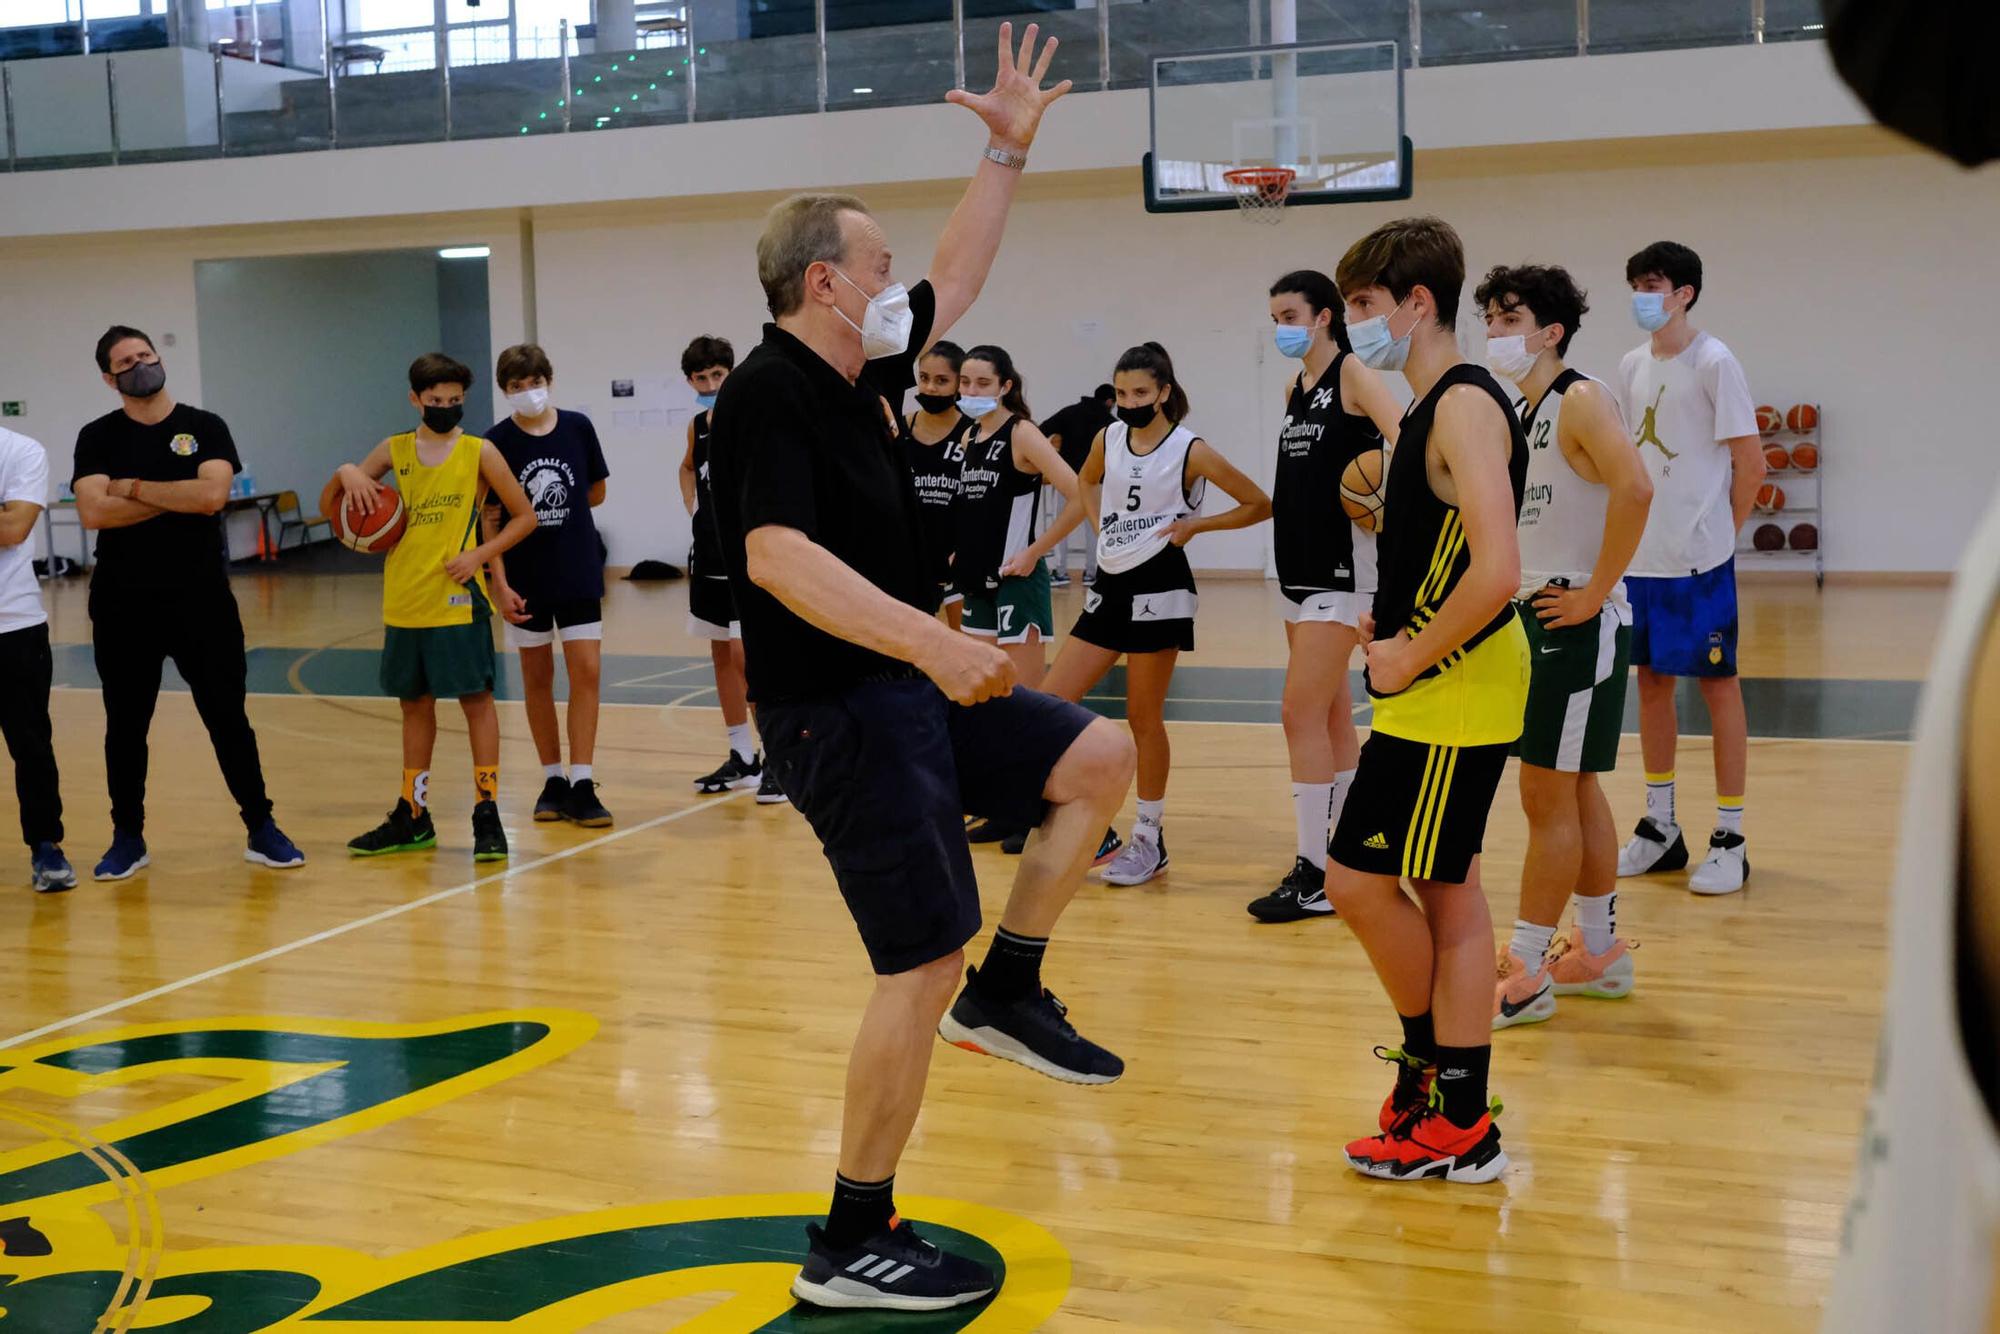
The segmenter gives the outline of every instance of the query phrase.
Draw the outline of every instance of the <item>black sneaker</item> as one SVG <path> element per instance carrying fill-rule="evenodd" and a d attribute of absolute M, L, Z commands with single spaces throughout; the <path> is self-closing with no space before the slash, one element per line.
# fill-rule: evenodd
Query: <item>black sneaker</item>
<path fill-rule="evenodd" d="M 1123 848 L 1123 841 L 1114 828 L 1108 828 L 1093 859 L 1092 867 L 1101 867 L 1114 859 Z"/>
<path fill-rule="evenodd" d="M 932 1311 L 967 1305 L 987 1297 L 1000 1285 L 997 1276 L 983 1264 L 944 1251 L 920 1237 L 909 1223 L 892 1219 L 893 1227 L 855 1246 L 841 1249 L 832 1248 L 820 1226 L 808 1225 L 809 1253 L 790 1290 L 800 1302 L 828 1308 Z"/>
<path fill-rule="evenodd" d="M 1018 856 L 1024 853 L 1027 840 L 1031 831 L 1023 829 L 1009 835 L 1001 841 L 1000 848 L 1003 854 L 1013 856 Z"/>
<path fill-rule="evenodd" d="M 597 797 L 593 779 L 581 779 L 571 785 L 569 796 L 563 810 L 563 818 L 585 828 L 603 828 L 613 825 L 613 817 Z"/>
<path fill-rule="evenodd" d="M 744 757 L 732 751 L 727 760 L 712 773 L 696 780 L 695 784 L 701 793 L 711 795 L 758 786 L 763 767 L 758 756 Z"/>
<path fill-rule="evenodd" d="M 437 838 L 429 810 L 414 811 L 406 799 L 399 798 L 397 806 L 382 824 L 349 842 L 348 849 L 354 856 L 375 856 L 434 848 Z"/>
<path fill-rule="evenodd" d="M 779 783 L 771 766 L 766 765 L 763 770 L 754 800 L 759 805 L 787 804 L 790 800 Z"/>
<path fill-rule="evenodd" d="M 472 819 L 475 861 L 494 861 L 506 859 L 510 853 L 496 802 L 488 800 L 477 803 L 473 808 Z"/>
<path fill-rule="evenodd" d="M 566 777 L 558 775 L 548 777 L 534 808 L 533 819 L 537 822 L 555 822 L 566 818 L 565 813 L 571 790 L 571 785 Z"/>
<path fill-rule="evenodd" d="M 1066 1019 L 1067 1008 L 1048 991 L 1010 1003 L 995 1003 L 980 993 L 976 968 L 968 968 L 968 982 L 937 1030 L 947 1042 L 967 1050 L 1011 1060 L 1057 1080 L 1080 1084 L 1104 1084 L 1117 1080 L 1125 1070 L 1122 1059 L 1080 1036 Z"/>
<path fill-rule="evenodd" d="M 1298 857 L 1291 871 L 1272 892 L 1253 901 L 1246 908 L 1261 923 L 1283 923 L 1337 915 L 1324 893 L 1325 872 L 1303 857 Z"/>
<path fill-rule="evenodd" d="M 1001 843 L 1019 833 L 1025 832 L 1016 826 L 991 819 L 983 819 L 967 828 L 967 838 L 969 843 L 974 844 Z"/>

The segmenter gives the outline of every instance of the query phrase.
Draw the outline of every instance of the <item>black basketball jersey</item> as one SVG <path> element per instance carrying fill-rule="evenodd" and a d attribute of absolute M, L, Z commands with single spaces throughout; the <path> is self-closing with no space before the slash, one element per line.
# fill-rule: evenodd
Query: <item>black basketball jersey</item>
<path fill-rule="evenodd" d="M 721 577 L 725 575 L 719 538 L 715 524 L 715 510 L 710 480 L 709 455 L 712 422 L 711 412 L 704 410 L 692 418 L 693 458 L 696 476 L 696 509 L 693 519 L 693 541 L 689 556 L 690 573 L 698 576 Z"/>
<path fill-rule="evenodd" d="M 1035 512 L 1042 478 L 1016 469 L 1012 456 L 1012 436 L 1020 418 L 1012 415 L 988 439 L 977 440 L 971 431 L 966 434 L 957 499 L 954 509 L 955 545 L 954 584 L 961 593 L 983 592 L 997 587 L 999 566 L 1033 541 Z"/>
<path fill-rule="evenodd" d="M 926 551 L 926 561 L 940 586 L 952 580 L 952 557 L 956 541 L 954 510 L 958 494 L 961 468 L 965 455 L 965 439 L 974 425 L 974 420 L 961 414 L 951 430 L 939 441 L 928 445 L 915 438 L 910 420 L 901 420 L 900 439 L 919 503 L 921 529 Z"/>
<path fill-rule="evenodd" d="M 1458 508 L 1442 501 L 1430 487 L 1426 466 L 1427 442 L 1433 428 L 1437 404 L 1446 391 L 1459 384 L 1475 385 L 1490 395 L 1505 415 L 1510 437 L 1508 468 L 1517 522 L 1524 491 L 1529 456 L 1524 433 L 1509 399 L 1488 369 L 1463 362 L 1446 371 L 1423 399 L 1412 405 L 1402 420 L 1398 442 L 1390 457 L 1378 550 L 1378 585 L 1373 606 L 1377 639 L 1388 639 L 1406 629 L 1414 634 L 1431 620 L 1471 564 Z M 1421 674 L 1419 679 L 1440 674 L 1517 615 L 1511 600 L 1499 614 L 1447 657 Z"/>
<path fill-rule="evenodd" d="M 1280 585 L 1288 594 L 1301 595 L 1330 591 L 1351 592 L 1357 588 L 1356 529 L 1340 508 L 1339 489 L 1342 472 L 1357 454 L 1382 447 L 1382 437 L 1369 416 L 1346 413 L 1341 400 L 1341 369 L 1347 353 L 1339 353 L 1314 386 L 1307 389 L 1302 373 L 1293 383 L 1280 440 L 1272 497 L 1274 556 Z M 1362 532 L 1362 542 L 1372 541 L 1372 535 Z"/>

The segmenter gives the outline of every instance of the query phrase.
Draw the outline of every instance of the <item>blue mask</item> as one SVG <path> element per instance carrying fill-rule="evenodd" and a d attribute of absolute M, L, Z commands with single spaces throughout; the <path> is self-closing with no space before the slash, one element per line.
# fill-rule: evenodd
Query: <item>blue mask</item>
<path fill-rule="evenodd" d="M 1392 312 L 1355 323 L 1348 323 L 1346 327 L 1353 353 L 1367 366 L 1378 371 L 1393 372 L 1402 370 L 1407 361 L 1414 329 L 1399 338 L 1393 337 L 1388 329 L 1390 316 L 1400 311 L 1402 302 Z"/>
<path fill-rule="evenodd" d="M 1307 353 L 1312 341 L 1312 330 L 1306 326 L 1274 325 L 1273 336 L 1277 350 L 1287 358 L 1302 359 Z"/>
<path fill-rule="evenodd" d="M 1657 331 L 1670 322 L 1671 314 L 1665 310 L 1666 294 L 1658 292 L 1633 292 L 1632 297 L 1632 311 L 1635 322 L 1641 329 L 1650 333 Z"/>
<path fill-rule="evenodd" d="M 967 416 L 977 419 L 995 411 L 1000 405 L 1000 401 L 997 397 L 963 395 L 958 400 L 958 408 Z"/>
<path fill-rule="evenodd" d="M 699 409 L 706 411 L 714 408 L 718 395 L 714 393 L 698 393 L 695 398 Z"/>

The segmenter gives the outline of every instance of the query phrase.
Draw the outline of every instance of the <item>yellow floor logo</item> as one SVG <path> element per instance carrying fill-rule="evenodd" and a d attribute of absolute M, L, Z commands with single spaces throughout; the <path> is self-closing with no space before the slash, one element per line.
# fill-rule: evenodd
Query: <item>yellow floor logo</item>
<path fill-rule="evenodd" d="M 42 1142 L 0 1157 L 0 1334 L 73 1334 L 144 1329 L 187 1334 L 249 1334 L 286 1329 L 331 1334 L 498 1331 L 567 1334 L 613 1315 L 689 1296 L 707 1300 L 681 1328 L 710 1334 L 806 1328 L 848 1334 L 879 1328 L 880 1314 L 797 1312 L 786 1290 L 802 1252 L 804 1226 L 824 1210 L 820 1195 L 751 1196 L 642 1205 L 509 1227 L 387 1258 L 318 1245 L 280 1245 L 172 1251 L 155 1192 L 191 1180 L 242 1168 L 407 1117 L 555 1059 L 589 1039 L 597 1026 L 589 1016 L 555 1009 L 471 1015 L 428 1025 L 380 1025 L 297 1019 L 243 1018 L 126 1028 L 0 1055 L 0 1117 L 38 1130 Z M 897 1320 L 911 1334 L 1032 1330 L 1057 1309 L 1070 1284 L 1069 1258 L 1053 1237 L 1030 1221 L 958 1201 L 907 1199 L 902 1207 L 934 1240 L 1005 1270 L 1006 1286 L 988 1305 Z M 8 1092 L 82 1098 L 101 1089 L 195 1073 L 226 1084 L 89 1130 L 9 1103 Z"/>

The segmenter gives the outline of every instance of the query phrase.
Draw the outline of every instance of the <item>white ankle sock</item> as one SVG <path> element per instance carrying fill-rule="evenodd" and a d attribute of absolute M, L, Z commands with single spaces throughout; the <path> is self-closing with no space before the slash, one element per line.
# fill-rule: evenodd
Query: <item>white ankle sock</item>
<path fill-rule="evenodd" d="M 1581 930 L 1585 949 L 1592 954 L 1602 954 L 1611 949 L 1615 941 L 1615 906 L 1617 896 L 1614 892 L 1599 896 L 1574 896 L 1576 921 Z"/>
<path fill-rule="evenodd" d="M 1134 831 L 1136 837 L 1143 830 L 1150 831 L 1151 836 L 1157 838 L 1163 826 L 1164 799 L 1149 801 L 1141 798 L 1137 803 L 1137 818 Z"/>
<path fill-rule="evenodd" d="M 1541 926 L 1518 918 L 1514 923 L 1510 951 L 1515 956 L 1532 967 L 1537 966 L 1549 950 L 1555 930 L 1554 926 Z"/>
<path fill-rule="evenodd" d="M 1292 787 L 1298 856 L 1304 858 L 1317 868 L 1323 870 L 1325 866 L 1332 804 L 1335 785 L 1331 783 L 1294 783 Z"/>
<path fill-rule="evenodd" d="M 1718 797 L 1717 827 L 1726 832 L 1741 835 L 1744 815 L 1744 800 L 1741 796 L 1732 798 Z"/>
<path fill-rule="evenodd" d="M 589 764 L 576 764 L 571 766 L 570 775 L 572 782 L 590 781 L 593 776 L 593 766 Z"/>
<path fill-rule="evenodd" d="M 564 778 L 564 768 L 561 763 L 542 765 L 545 779 Z"/>
<path fill-rule="evenodd" d="M 1646 815 L 1663 829 L 1669 829 L 1676 824 L 1675 797 L 1675 772 L 1670 770 L 1662 774 L 1646 773 Z"/>
<path fill-rule="evenodd" d="M 745 760 L 753 758 L 756 753 L 750 723 L 726 726 L 726 730 L 731 751 Z"/>

